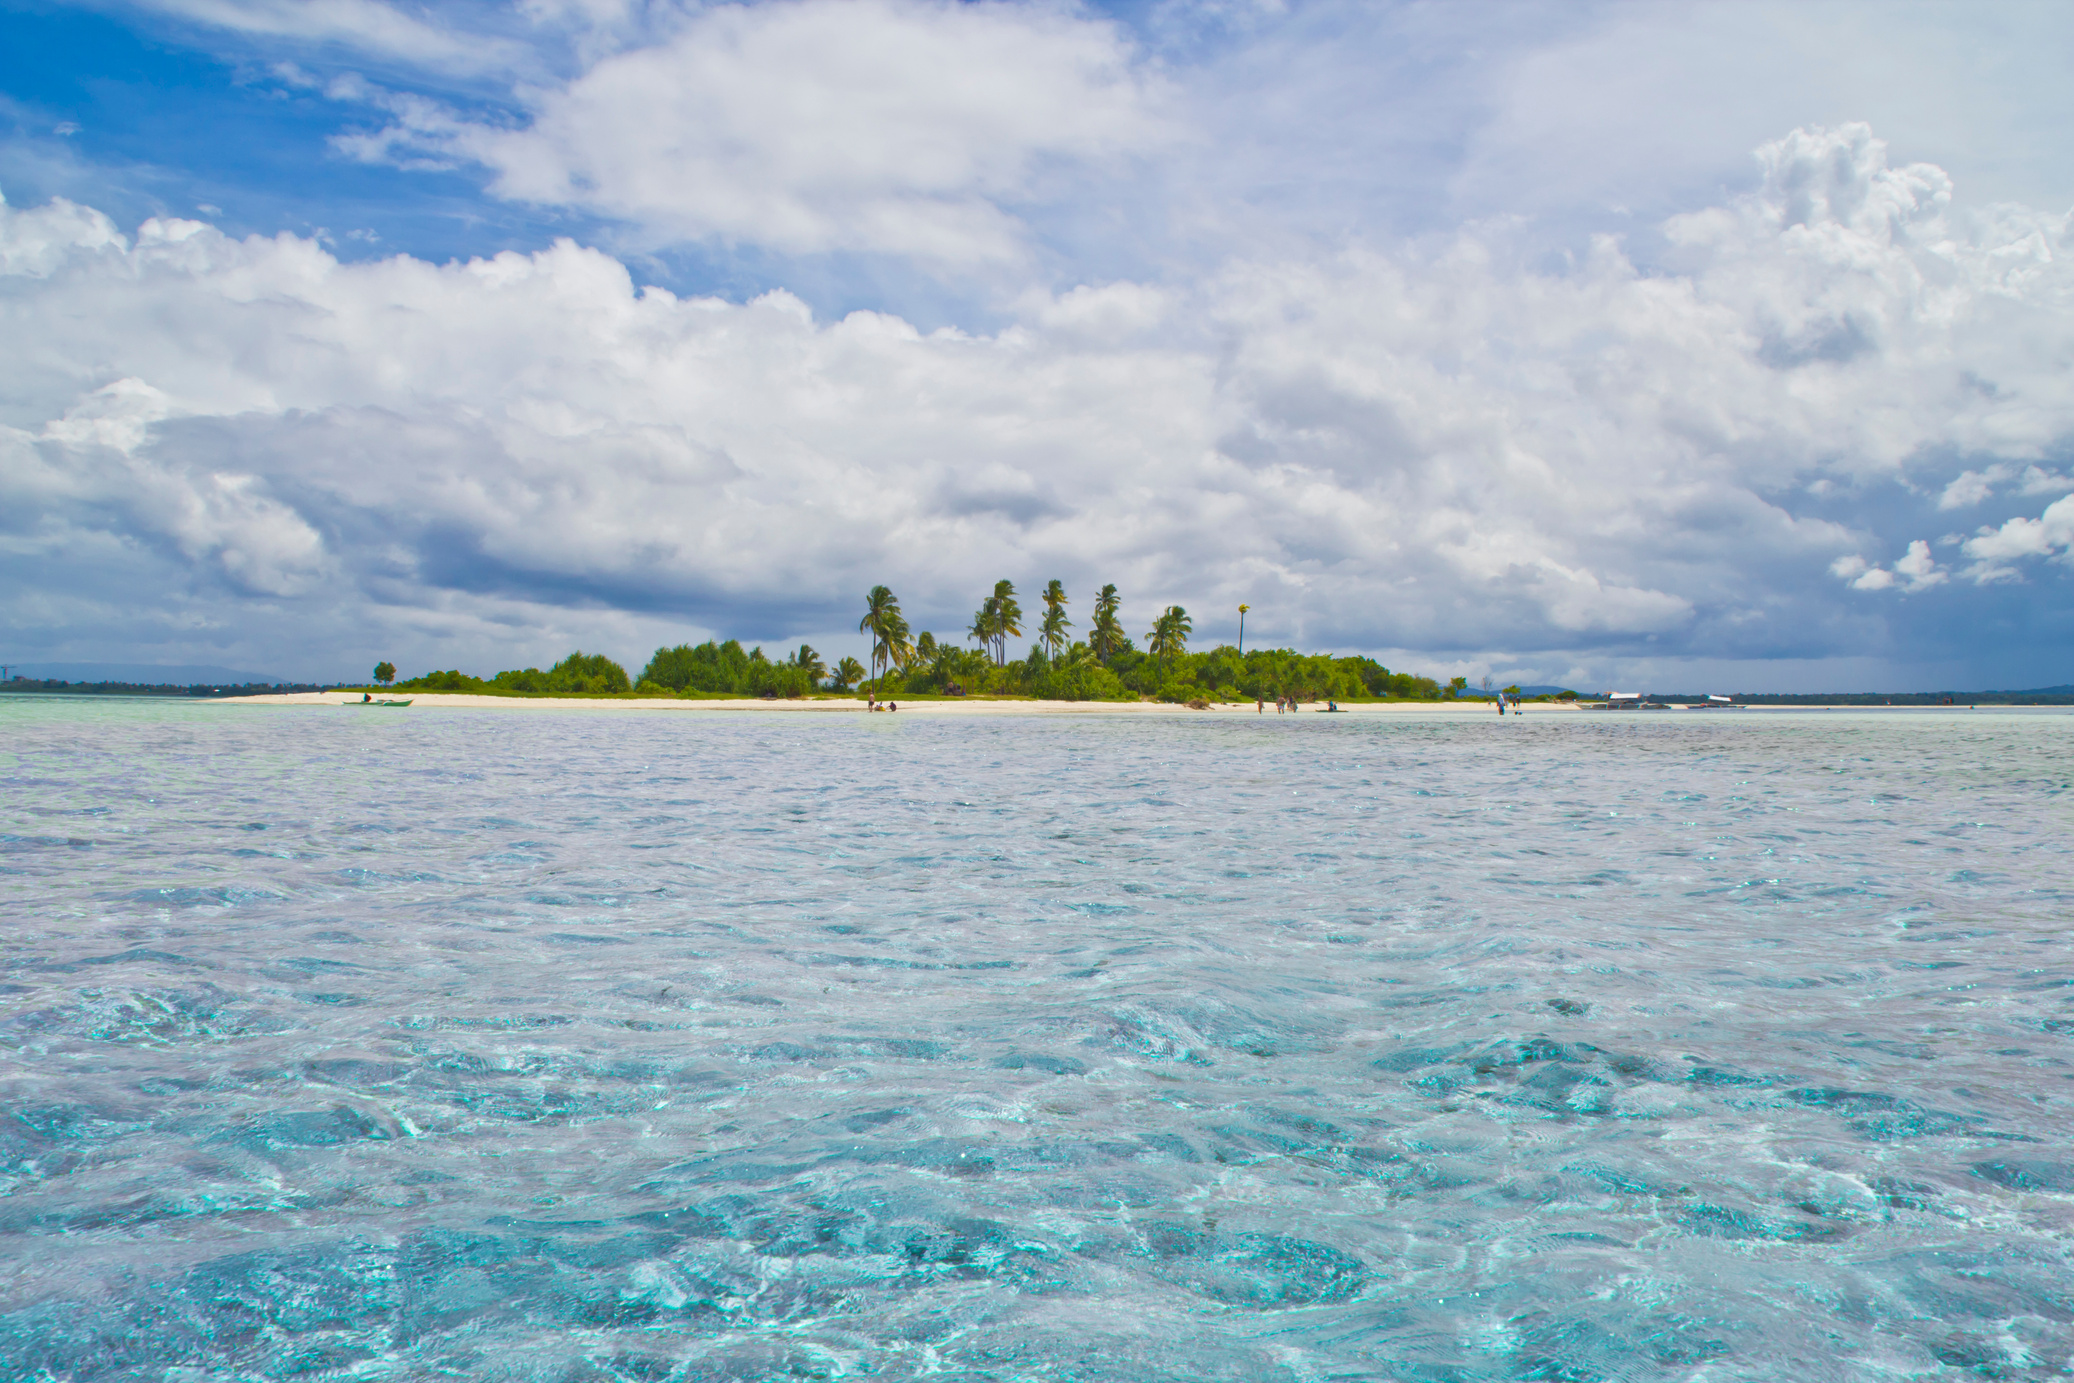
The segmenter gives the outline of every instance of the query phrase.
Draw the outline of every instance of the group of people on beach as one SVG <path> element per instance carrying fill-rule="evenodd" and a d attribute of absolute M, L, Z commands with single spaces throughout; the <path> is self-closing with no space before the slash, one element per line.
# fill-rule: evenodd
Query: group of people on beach
<path fill-rule="evenodd" d="M 1278 695 L 1275 699 L 1278 715 L 1298 713 L 1298 701 L 1294 694 L 1286 696 Z M 1264 714 L 1265 699 L 1256 697 L 1256 714 Z"/>
<path fill-rule="evenodd" d="M 879 712 L 884 711 L 897 712 L 898 708 L 897 702 L 890 701 L 882 705 L 876 701 L 875 693 L 867 693 L 867 711 L 872 712 Z"/>

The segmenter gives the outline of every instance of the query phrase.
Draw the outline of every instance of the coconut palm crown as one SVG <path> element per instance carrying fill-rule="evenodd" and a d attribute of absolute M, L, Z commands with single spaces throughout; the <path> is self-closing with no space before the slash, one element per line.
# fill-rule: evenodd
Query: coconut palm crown
<path fill-rule="evenodd" d="M 967 636 L 985 650 L 991 651 L 996 633 L 998 603 L 996 598 L 989 596 L 975 613 L 972 624 Z"/>
<path fill-rule="evenodd" d="M 880 585 L 873 587 L 867 595 L 867 612 L 858 629 L 871 634 L 873 640 L 871 652 L 873 674 L 875 682 L 881 668 L 901 665 L 909 652 L 909 627 L 900 608 L 898 599 L 888 587 Z"/>
<path fill-rule="evenodd" d="M 1124 646 L 1125 638 L 1119 617 L 1120 598 L 1116 586 L 1112 583 L 1102 587 L 1095 600 L 1093 621 L 1090 628 L 1088 642 L 1091 650 L 1104 664 Z"/>
<path fill-rule="evenodd" d="M 1170 663 L 1176 656 L 1185 653 L 1188 635 L 1192 632 L 1192 623 L 1183 606 L 1171 605 L 1160 615 L 1148 635 L 1147 650 L 1163 662 Z"/>
<path fill-rule="evenodd" d="M 994 632 L 997 665 L 1006 665 L 1006 642 L 1009 637 L 1020 637 L 1023 631 L 1020 622 L 1023 613 L 1015 597 L 1015 590 L 1011 581 L 1004 579 L 997 582 L 991 601 L 994 612 Z"/>
<path fill-rule="evenodd" d="M 1065 612 L 1068 599 L 1062 582 L 1055 578 L 1050 581 L 1042 592 L 1045 614 L 1040 626 L 1040 639 L 1051 659 L 1057 660 L 1068 643 L 1067 631 L 1071 623 Z"/>

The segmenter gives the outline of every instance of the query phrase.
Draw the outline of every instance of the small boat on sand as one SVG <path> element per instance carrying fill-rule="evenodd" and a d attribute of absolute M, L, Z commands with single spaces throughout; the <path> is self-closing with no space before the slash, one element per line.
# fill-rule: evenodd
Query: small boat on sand
<path fill-rule="evenodd" d="M 349 700 L 339 704 L 349 707 L 390 707 L 394 708 L 407 707 L 412 704 L 412 698 L 392 699 L 374 699 L 370 696 L 364 695 L 362 699 L 358 701 Z"/>

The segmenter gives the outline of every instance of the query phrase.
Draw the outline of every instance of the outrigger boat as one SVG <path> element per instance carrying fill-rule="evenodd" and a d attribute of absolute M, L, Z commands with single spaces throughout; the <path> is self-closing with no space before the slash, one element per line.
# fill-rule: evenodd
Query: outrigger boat
<path fill-rule="evenodd" d="M 412 704 L 412 699 L 408 698 L 398 699 L 383 699 L 379 700 L 372 698 L 370 694 L 363 694 L 363 698 L 359 701 L 346 701 L 338 704 L 350 707 L 361 707 L 365 706 L 380 707 L 407 707 Z"/>

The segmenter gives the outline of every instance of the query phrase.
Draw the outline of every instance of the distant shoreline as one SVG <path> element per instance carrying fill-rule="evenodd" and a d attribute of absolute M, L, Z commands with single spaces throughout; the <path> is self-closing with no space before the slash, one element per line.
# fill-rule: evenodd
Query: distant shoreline
<path fill-rule="evenodd" d="M 430 709 L 590 709 L 614 711 L 752 711 L 837 714 L 866 713 L 864 698 L 825 697 L 769 700 L 761 699 L 505 696 L 458 693 L 420 693 L 404 691 L 380 694 Z M 1135 701 L 1051 701 L 1007 698 L 895 699 L 890 702 L 903 715 L 1150 715 L 1257 714 L 1254 701 L 1211 703 L 1207 712 L 1174 703 Z M 1347 714 L 1431 713 L 1495 715 L 1490 702 L 1347 702 L 1342 709 Z M 359 693 L 300 693 L 201 698 L 211 704 L 275 706 L 361 705 Z M 1529 712 L 1575 713 L 1581 708 L 1571 703 L 1530 703 Z M 1298 714 L 1326 714 L 1324 702 L 1304 703 Z"/>
<path fill-rule="evenodd" d="M 390 692 L 385 697 L 412 701 L 412 709 L 590 710 L 656 712 L 770 712 L 794 714 L 861 714 L 867 711 L 865 699 L 830 696 L 791 699 L 721 698 L 558 697 L 547 695 L 504 696 L 457 693 Z M 1158 701 L 1070 701 L 978 698 L 894 699 L 901 715 L 968 717 L 998 715 L 1179 716 L 1257 714 L 1254 702 L 1214 702 L 1205 709 Z M 1583 702 L 1528 702 L 1521 714 L 1587 715 L 1614 720 L 1655 719 L 1704 713 L 1713 718 L 1738 719 L 1747 714 L 1822 711 L 1968 711 L 1974 703 L 1951 705 L 1839 703 L 1831 704 L 1756 704 L 1717 708 L 1691 702 L 1620 710 L 1597 709 Z M 1342 702 L 1341 713 L 1365 716 L 1496 717 L 1492 703 L 1484 701 L 1428 701 Z M 384 708 L 363 704 L 357 691 L 194 698 L 204 704 L 251 706 L 354 706 L 376 713 Z M 1982 701 L 1979 710 L 2062 709 L 2067 706 L 2026 706 Z M 1323 701 L 1302 703 L 1298 715 L 1329 714 Z"/>
<path fill-rule="evenodd" d="M 823 693 L 812 697 L 772 699 L 716 696 L 640 697 L 627 694 L 558 696 L 544 693 L 496 694 L 433 692 L 376 688 L 377 698 L 405 700 L 427 708 L 511 708 L 658 711 L 771 711 L 791 713 L 863 713 L 867 708 L 862 697 Z M 2074 709 L 2074 697 L 2033 694 L 2023 699 L 1989 692 L 1943 704 L 1923 694 L 1877 698 L 1863 694 L 1767 696 L 1735 701 L 1732 706 L 1707 706 L 1697 698 L 1668 698 L 1615 712 L 1591 701 L 1525 701 L 1521 713 L 1649 715 L 1694 710 L 1750 712 L 2014 709 Z M 171 701 L 219 705 L 300 706 L 361 704 L 362 689 L 239 690 L 226 696 L 210 688 L 0 687 L 0 702 L 7 697 Z M 1062 714 L 1191 715 L 1205 713 L 1186 705 L 1160 701 L 1064 701 L 1017 697 L 952 698 L 926 694 L 893 698 L 904 714 Z M 1491 715 L 1490 700 L 1436 700 L 1342 701 L 1343 712 L 1364 715 Z M 1211 703 L 1207 710 L 1226 714 L 1254 711 L 1253 701 Z M 1326 702 L 1302 702 L 1302 714 L 1326 713 Z"/>
<path fill-rule="evenodd" d="M 417 690 L 380 690 L 380 699 L 406 700 L 423 709 L 532 709 L 539 711 L 778 711 L 795 715 L 866 713 L 864 697 L 781 697 L 772 702 L 758 697 L 631 697 L 627 695 L 480 695 L 476 693 L 421 693 Z M 1757 711 L 2067 711 L 2074 708 L 2066 697 L 2020 701 L 1984 697 L 1943 705 L 1924 699 L 1874 701 L 1868 697 L 1839 697 L 1834 700 L 1737 701 L 1731 708 L 1685 700 L 1615 710 L 1585 701 L 1528 701 L 1519 710 L 1527 715 L 1591 713 L 1621 717 Z M 1200 709 L 1165 701 L 1040 701 L 1031 697 L 925 697 L 894 698 L 901 715 L 1186 715 L 1256 713 L 1252 701 L 1218 701 Z M 169 693 L 0 688 L 0 697 L 78 701 L 184 701 L 190 705 L 241 705 L 297 707 L 362 705 L 360 687 L 353 690 L 297 690 L 293 693 L 241 693 L 225 698 L 201 687 Z M 1492 715 L 1490 701 L 1407 701 L 1346 701 L 1339 708 L 1349 715 Z M 1328 714 L 1324 701 L 1306 701 L 1301 715 Z"/>

